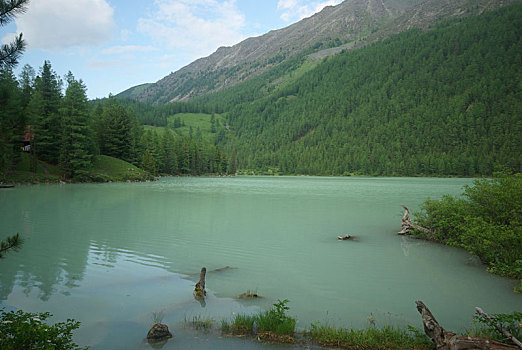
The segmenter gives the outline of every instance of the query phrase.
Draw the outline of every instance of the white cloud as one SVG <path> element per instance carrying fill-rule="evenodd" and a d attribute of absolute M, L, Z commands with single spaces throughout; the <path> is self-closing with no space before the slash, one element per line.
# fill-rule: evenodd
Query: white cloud
<path fill-rule="evenodd" d="M 327 6 L 333 6 L 337 5 L 343 1 L 341 0 L 313 1 L 306 0 L 279 0 L 278 5 L 278 9 L 283 11 L 279 18 L 283 19 L 285 22 L 296 21 L 309 17 L 318 12 L 319 12 Z"/>
<path fill-rule="evenodd" d="M 126 55 L 141 52 L 146 52 L 157 51 L 160 49 L 159 48 L 151 46 L 128 45 L 124 45 L 126 46 L 115 46 L 107 48 L 102 50 L 101 53 L 107 55 Z"/>
<path fill-rule="evenodd" d="M 245 16 L 237 9 L 236 0 L 155 0 L 152 15 L 138 20 L 138 31 L 148 36 L 154 41 L 169 48 L 178 50 L 188 58 L 193 59 L 211 54 L 220 46 L 229 46 L 235 44 L 244 39 L 241 31 L 245 24 Z"/>
<path fill-rule="evenodd" d="M 104 0 L 30 0 L 27 13 L 20 15 L 16 18 L 17 32 L 22 32 L 30 49 L 42 49 L 52 51 L 56 51 L 72 47 L 99 45 L 109 39 L 115 27 L 113 17 L 114 12 L 110 5 Z"/>
<path fill-rule="evenodd" d="M 279 9 L 290 9 L 296 7 L 298 2 L 296 1 L 298 0 L 279 0 L 277 7 Z"/>
<path fill-rule="evenodd" d="M 86 64 L 86 68 L 91 70 L 96 69 L 100 69 L 115 68 L 120 67 L 122 66 L 122 62 L 118 60 L 108 60 L 90 59 Z"/>

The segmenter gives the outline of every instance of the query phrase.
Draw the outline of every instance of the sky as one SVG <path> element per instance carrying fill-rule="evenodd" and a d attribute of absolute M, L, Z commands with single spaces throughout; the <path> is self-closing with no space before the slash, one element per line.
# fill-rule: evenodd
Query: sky
<path fill-rule="evenodd" d="M 285 27 L 317 12 L 326 6 L 339 4 L 343 0 L 30 0 L 26 13 L 19 15 L 6 26 L 0 28 L 0 40 L 4 43 L 9 43 L 17 33 L 22 33 L 28 46 L 14 72 L 18 75 L 25 63 L 31 65 L 37 73 L 45 60 L 49 60 L 54 71 L 62 77 L 70 70 L 77 79 L 82 79 L 87 86 L 89 99 L 108 97 L 109 93 L 116 94 L 133 86 L 156 81 L 201 57 L 206 57 L 222 46 L 232 46 L 249 37 L 258 36 L 273 30 Z"/>

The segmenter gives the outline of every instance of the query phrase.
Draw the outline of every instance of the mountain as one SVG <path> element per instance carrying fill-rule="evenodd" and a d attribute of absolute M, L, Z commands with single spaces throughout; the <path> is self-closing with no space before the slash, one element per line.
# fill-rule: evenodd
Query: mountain
<path fill-rule="evenodd" d="M 350 48 L 361 47 L 373 42 L 385 39 L 391 35 L 412 28 L 427 28 L 444 18 L 462 17 L 509 4 L 518 0 L 347 0 L 336 6 L 328 6 L 318 13 L 280 30 L 275 30 L 261 36 L 247 39 L 231 47 L 222 47 L 210 56 L 199 59 L 155 83 L 131 88 L 121 93 L 116 97 L 129 97 L 144 102 L 155 104 L 189 100 L 195 97 L 222 90 L 259 75 L 281 64 L 298 55 L 314 53 L 312 58 L 322 58 Z"/>
<path fill-rule="evenodd" d="M 521 172 L 522 100 L 522 3 L 507 7 L 485 12 L 481 15 L 444 21 L 431 30 L 412 29 L 357 50 L 349 50 L 323 60 L 305 73 L 283 83 L 265 78 L 269 72 L 221 92 L 197 98 L 193 102 L 205 101 L 207 108 L 216 108 L 225 113 L 229 128 L 218 140 L 228 152 L 236 153 L 239 168 L 259 173 L 326 175 L 360 174 L 371 175 L 448 175 L 464 176 L 491 175 L 496 171 Z"/>

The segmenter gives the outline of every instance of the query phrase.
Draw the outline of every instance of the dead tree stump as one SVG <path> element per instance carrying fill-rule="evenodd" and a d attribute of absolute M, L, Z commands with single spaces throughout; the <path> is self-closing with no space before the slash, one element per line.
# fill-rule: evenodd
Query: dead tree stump
<path fill-rule="evenodd" d="M 419 225 L 418 225 L 411 221 L 409 209 L 405 206 L 401 205 L 404 209 L 405 211 L 401 221 L 401 231 L 397 233 L 399 234 L 397 235 L 405 235 L 410 234 L 416 229 L 424 232 L 430 235 L 433 235 L 433 231 L 430 230 Z"/>
<path fill-rule="evenodd" d="M 204 299 L 206 295 L 205 285 L 206 269 L 204 266 L 201 270 L 200 275 L 200 279 L 198 283 L 196 283 L 194 291 L 194 297 L 199 300 Z"/>

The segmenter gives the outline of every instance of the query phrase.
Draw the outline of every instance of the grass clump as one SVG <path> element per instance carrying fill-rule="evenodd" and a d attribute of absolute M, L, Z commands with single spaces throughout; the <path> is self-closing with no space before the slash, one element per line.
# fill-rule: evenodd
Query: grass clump
<path fill-rule="evenodd" d="M 199 315 L 194 315 L 196 316 L 192 316 L 192 319 L 188 319 L 186 315 L 184 323 L 189 326 L 196 330 L 208 331 L 212 328 L 215 323 L 214 319 L 210 317 L 206 317 Z"/>
<path fill-rule="evenodd" d="M 251 335 L 255 334 L 254 329 L 254 325 L 257 319 L 257 315 L 250 315 L 236 314 L 230 324 L 227 320 L 222 320 L 221 328 L 224 333 L 228 333 L 238 335 Z"/>
<path fill-rule="evenodd" d="M 246 292 L 238 295 L 237 298 L 240 299 L 253 299 L 258 298 L 260 297 L 257 291 L 258 290 L 247 290 Z"/>
<path fill-rule="evenodd" d="M 348 348 L 354 350 L 373 350 L 414 349 L 418 350 L 425 349 L 433 349 L 433 344 L 429 338 L 421 331 L 409 325 L 407 330 L 390 326 L 386 326 L 382 328 L 370 327 L 366 329 L 357 330 L 344 328 L 337 328 L 330 326 L 317 323 L 312 325 L 309 334 L 311 340 L 323 346 L 333 346 L 343 348 Z"/>
<path fill-rule="evenodd" d="M 294 336 L 296 320 L 286 314 L 289 309 L 287 305 L 288 299 L 280 300 L 274 304 L 272 309 L 260 313 L 256 315 L 247 315 L 237 314 L 230 323 L 224 319 L 222 322 L 222 332 L 238 335 L 256 335 L 261 339 L 282 342 L 287 342 L 291 343 L 295 342 Z"/>
<path fill-rule="evenodd" d="M 277 303 L 273 304 L 273 308 L 267 311 L 263 312 L 257 316 L 257 324 L 259 331 L 264 332 L 272 332 L 278 335 L 293 335 L 295 330 L 296 320 L 286 314 L 289 309 L 289 307 L 285 305 L 288 303 L 288 298 L 282 301 L 280 299 Z"/>
<path fill-rule="evenodd" d="M 153 324 L 157 324 L 156 323 L 160 324 L 164 321 L 163 320 L 165 314 L 163 310 L 158 311 L 152 312 L 152 318 Z"/>

